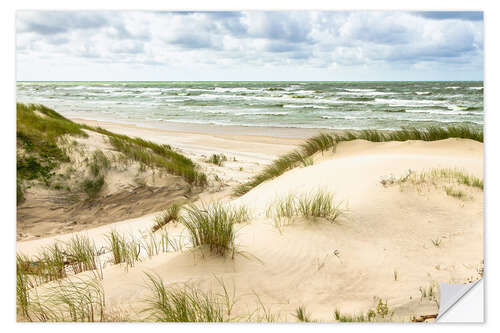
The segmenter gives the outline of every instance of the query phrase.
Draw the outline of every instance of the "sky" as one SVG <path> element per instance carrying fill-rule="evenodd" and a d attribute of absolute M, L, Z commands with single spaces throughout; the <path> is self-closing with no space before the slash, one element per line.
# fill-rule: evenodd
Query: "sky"
<path fill-rule="evenodd" d="M 216 12 L 104 11 L 16 11 L 16 80 L 21 81 L 214 81 L 224 80 L 259 81 L 295 81 L 478 80 L 483 80 L 483 12 L 321 11 L 236 11 Z"/>

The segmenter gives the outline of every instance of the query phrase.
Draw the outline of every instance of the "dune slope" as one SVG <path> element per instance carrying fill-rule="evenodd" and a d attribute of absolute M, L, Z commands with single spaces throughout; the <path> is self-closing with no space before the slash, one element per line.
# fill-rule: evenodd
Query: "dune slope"
<path fill-rule="evenodd" d="M 126 271 L 121 266 L 111 265 L 104 269 L 103 283 L 109 307 L 136 319 L 141 317 L 135 314 L 143 306 L 140 299 L 151 292 L 145 285 L 144 271 L 158 274 L 166 284 L 189 282 L 203 289 L 220 289 L 215 277 L 222 278 L 238 297 L 233 314 L 242 320 L 262 320 L 263 316 L 248 317 L 248 313 L 263 314 L 262 305 L 276 315 L 275 320 L 297 321 L 293 314 L 299 306 L 304 306 L 313 320 L 333 321 L 335 309 L 344 314 L 366 313 L 377 306 L 378 300 L 387 301 L 389 311 L 388 320 L 409 321 L 414 316 L 437 313 L 439 296 L 438 282 L 463 283 L 480 277 L 483 257 L 483 193 L 481 189 L 470 187 L 459 187 L 468 194 L 466 198 L 451 197 L 443 189 L 446 183 L 437 182 L 417 186 L 381 185 L 381 179 L 392 175 L 398 177 L 433 169 L 457 168 L 483 179 L 483 144 L 458 138 L 432 142 L 411 141 L 375 143 L 359 140 L 339 144 L 335 153 L 315 154 L 313 165 L 291 170 L 279 177 L 261 184 L 231 204 L 248 206 L 254 216 L 248 224 L 238 224 L 236 241 L 240 253 L 234 259 L 215 257 L 197 250 L 186 249 L 146 259 Z M 333 223 L 320 219 L 315 220 L 295 219 L 288 225 L 277 228 L 273 219 L 266 217 L 266 209 L 275 199 L 291 194 L 311 193 L 319 188 L 333 192 L 345 213 Z M 152 215 L 122 223 L 115 226 L 136 234 L 151 227 Z M 32 253 L 55 238 L 17 243 L 18 251 Z M 114 226 L 110 225 L 87 231 L 99 243 L 105 242 L 102 234 Z M 186 233 L 179 224 L 170 224 L 166 227 L 172 237 L 185 237 Z M 433 296 L 428 295 L 432 286 Z"/>

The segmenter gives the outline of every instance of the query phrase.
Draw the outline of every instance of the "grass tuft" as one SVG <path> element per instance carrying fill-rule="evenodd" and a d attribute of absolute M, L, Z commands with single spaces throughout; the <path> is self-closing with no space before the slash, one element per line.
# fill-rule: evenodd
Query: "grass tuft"
<path fill-rule="evenodd" d="M 183 206 L 176 203 L 173 203 L 167 208 L 159 215 L 154 218 L 154 220 L 155 224 L 153 225 L 152 230 L 154 232 L 158 230 L 168 223 L 172 221 L 175 221 L 179 219 L 179 214 Z"/>
<path fill-rule="evenodd" d="M 307 219 L 323 218 L 333 223 L 342 213 L 342 211 L 339 204 L 334 204 L 334 195 L 326 191 L 320 190 L 313 193 L 305 194 L 298 196 L 290 194 L 283 198 L 277 200 L 270 204 L 267 209 L 266 214 L 267 218 L 273 218 L 278 226 L 289 223 L 297 216 L 303 217 Z"/>
<path fill-rule="evenodd" d="M 106 235 L 113 258 L 113 263 L 116 264 L 125 263 L 127 267 L 134 267 L 135 262 L 139 261 L 140 251 L 140 244 L 134 239 L 128 240 L 123 236 L 114 230 Z"/>
<path fill-rule="evenodd" d="M 225 313 L 224 302 L 221 297 L 212 293 L 205 293 L 193 287 L 186 285 L 182 287 L 173 287 L 167 288 L 160 277 L 156 277 L 150 274 L 145 273 L 149 281 L 148 288 L 152 290 L 152 295 L 144 300 L 147 306 L 144 311 L 150 319 L 161 322 L 221 322 L 225 321 Z"/>
<path fill-rule="evenodd" d="M 299 306 L 296 310 L 295 314 L 293 315 L 301 322 L 311 322 L 310 316 L 306 311 L 305 307 L 303 306 Z"/>
<path fill-rule="evenodd" d="M 101 191 L 105 183 L 104 177 L 105 176 L 101 175 L 95 178 L 88 178 L 83 181 L 81 186 L 83 191 L 86 193 L 88 198 L 91 199 L 95 199 Z"/>
<path fill-rule="evenodd" d="M 249 219 L 248 212 L 245 208 L 241 207 L 237 209 L 225 206 L 220 203 L 208 205 L 203 204 L 199 207 L 193 205 L 185 208 L 185 215 L 180 218 L 180 222 L 185 226 L 189 233 L 193 247 L 208 246 L 211 252 L 224 257 L 229 252 L 234 258 L 235 250 L 235 233 L 233 227 L 234 223 L 240 223 L 245 222 Z"/>
<path fill-rule="evenodd" d="M 223 166 L 223 164 L 226 160 L 227 162 L 227 157 L 223 154 L 213 154 L 205 161 L 208 163 L 214 164 L 218 166 Z"/>

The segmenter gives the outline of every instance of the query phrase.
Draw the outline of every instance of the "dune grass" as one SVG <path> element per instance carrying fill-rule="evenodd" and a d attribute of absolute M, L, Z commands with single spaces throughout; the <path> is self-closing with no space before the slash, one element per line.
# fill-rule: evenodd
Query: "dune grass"
<path fill-rule="evenodd" d="M 132 138 L 125 135 L 116 134 L 106 130 L 76 123 L 62 116 L 55 111 L 42 105 L 17 103 L 17 178 L 18 182 L 16 188 L 18 203 L 22 203 L 24 196 L 24 182 L 38 180 L 49 186 L 52 179 L 57 169 L 61 164 L 71 162 L 67 152 L 63 146 L 63 142 L 68 142 L 66 135 L 71 136 L 88 137 L 86 131 L 93 131 L 105 135 L 109 140 L 110 144 L 126 158 L 154 168 L 165 170 L 169 173 L 183 177 L 188 183 L 203 186 L 207 184 L 206 174 L 198 170 L 198 166 L 190 159 L 176 152 L 168 145 L 158 144 L 139 138 Z M 110 166 L 110 161 L 102 151 L 97 151 L 92 154 L 89 165 L 90 175 L 82 182 L 81 187 L 87 194 L 89 198 L 95 198 L 104 184 L 104 173 Z"/>
<path fill-rule="evenodd" d="M 395 183 L 402 184 L 408 183 L 413 185 L 417 185 L 429 183 L 434 184 L 440 181 L 444 181 L 450 184 L 457 184 L 484 190 L 484 181 L 481 179 L 463 170 L 447 168 L 437 168 L 417 173 L 410 171 L 407 175 L 394 180 Z"/>
<path fill-rule="evenodd" d="M 299 215 L 306 218 L 323 218 L 333 223 L 340 214 L 341 214 L 341 210 L 339 208 L 339 204 L 335 205 L 334 202 L 334 198 L 333 194 L 325 191 L 320 191 L 310 194 L 305 194 L 300 197 L 299 196 L 297 210 Z"/>
<path fill-rule="evenodd" d="M 175 221 L 179 219 L 179 215 L 181 211 L 182 207 L 183 206 L 177 203 L 173 203 L 157 216 L 154 219 L 155 224 L 153 225 L 152 230 L 154 232 L 158 230 L 168 223 L 172 221 Z"/>
<path fill-rule="evenodd" d="M 308 314 L 304 306 L 299 306 L 296 310 L 295 314 L 294 315 L 297 319 L 298 321 L 303 322 L 311 322 L 310 315 L 311 314 Z"/>
<path fill-rule="evenodd" d="M 98 267 L 97 263 L 98 251 L 93 241 L 91 241 L 88 237 L 84 236 L 76 235 L 69 240 L 66 244 L 64 253 L 66 257 L 66 261 L 72 268 L 74 273 L 77 274 L 86 271 L 92 270 L 96 270 Z"/>
<path fill-rule="evenodd" d="M 241 196 L 260 184 L 266 181 L 281 175 L 281 174 L 302 164 L 305 159 L 319 152 L 324 152 L 328 150 L 335 151 L 336 145 L 342 142 L 360 139 L 375 142 L 398 141 L 416 140 L 429 141 L 435 141 L 450 138 L 463 138 L 483 142 L 483 131 L 465 126 L 451 126 L 444 128 L 434 126 L 423 129 L 409 128 L 405 128 L 395 131 L 379 131 L 375 130 L 347 131 L 340 134 L 334 134 L 322 133 L 308 139 L 295 151 L 280 156 L 262 171 L 247 182 L 236 187 L 232 193 L 236 196 Z"/>
<path fill-rule="evenodd" d="M 152 230 L 148 233 L 143 235 L 142 246 L 145 250 L 148 257 L 150 258 L 161 253 L 165 253 L 168 252 L 170 241 L 167 230 L 163 230 L 155 234 Z"/>
<path fill-rule="evenodd" d="M 28 305 L 26 315 L 21 318 L 25 321 L 50 322 L 101 322 L 106 321 L 105 306 L 106 308 L 104 291 L 101 284 L 98 280 L 91 280 L 87 281 L 81 280 L 74 281 L 68 280 L 43 289 L 43 295 L 34 294 Z"/>
<path fill-rule="evenodd" d="M 208 163 L 214 164 L 218 166 L 223 166 L 223 164 L 226 160 L 227 162 L 227 157 L 223 154 L 213 154 L 205 161 Z"/>
<path fill-rule="evenodd" d="M 17 123 L 16 121 L 17 153 L 17 178 L 21 183 L 28 180 L 40 180 L 49 185 L 50 180 L 54 174 L 54 170 L 62 163 L 69 162 L 69 158 L 65 152 L 59 147 L 58 142 L 62 136 L 67 135 L 86 137 L 88 136 L 79 125 L 65 118 L 54 111 L 42 105 L 17 103 L 16 107 Z M 18 186 L 17 191 L 22 193 L 22 187 Z"/>
<path fill-rule="evenodd" d="M 142 164 L 163 169 L 172 174 L 181 176 L 189 183 L 203 186 L 208 182 L 205 174 L 197 170 L 196 164 L 190 159 L 176 152 L 168 145 L 162 144 L 158 144 L 139 138 L 132 138 L 125 135 L 116 134 L 99 127 L 94 128 L 88 127 L 92 130 L 107 136 L 111 145 L 118 151 L 122 153 L 127 157 Z"/>
<path fill-rule="evenodd" d="M 340 204 L 335 204 L 333 194 L 327 191 L 320 190 L 310 193 L 306 193 L 301 195 L 289 194 L 283 198 L 279 198 L 268 205 L 266 212 L 266 217 L 274 219 L 277 226 L 280 226 L 291 223 L 294 217 L 303 217 L 310 220 L 314 220 L 317 218 L 323 218 L 333 223 L 343 212 L 340 208 Z"/>
<path fill-rule="evenodd" d="M 101 191 L 104 186 L 105 182 L 104 176 L 102 175 L 101 175 L 93 179 L 92 177 L 84 179 L 81 185 L 82 190 L 86 193 L 88 199 L 95 199 Z"/>
<path fill-rule="evenodd" d="M 114 264 L 126 263 L 126 267 L 133 267 L 136 262 L 139 261 L 140 251 L 140 243 L 133 238 L 131 239 L 124 238 L 126 237 L 113 230 L 106 235 L 108 242 L 108 246 L 111 251 Z"/>
<path fill-rule="evenodd" d="M 226 206 L 220 203 L 215 203 L 208 205 L 203 203 L 200 207 L 192 205 L 185 208 L 185 214 L 180 218 L 180 222 L 185 226 L 189 233 L 192 245 L 195 247 L 208 246 L 211 252 L 217 255 L 224 256 L 228 253 L 232 253 L 232 257 L 234 257 L 235 251 L 235 233 L 233 228 L 234 224 L 244 222 L 249 219 L 248 212 L 244 206 L 236 209 Z"/>
<path fill-rule="evenodd" d="M 210 292 L 206 293 L 194 287 L 186 285 L 179 287 L 166 287 L 161 278 L 145 272 L 148 280 L 148 288 L 152 291 L 152 295 L 143 300 L 147 306 L 143 311 L 147 316 L 148 319 L 161 322 L 222 322 L 226 321 L 225 314 L 230 311 L 224 307 L 226 303 L 220 296 Z"/>
<path fill-rule="evenodd" d="M 97 177 L 105 173 L 111 166 L 111 162 L 109 158 L 100 150 L 97 150 L 92 153 L 90 165 L 90 173 L 95 177 Z"/>

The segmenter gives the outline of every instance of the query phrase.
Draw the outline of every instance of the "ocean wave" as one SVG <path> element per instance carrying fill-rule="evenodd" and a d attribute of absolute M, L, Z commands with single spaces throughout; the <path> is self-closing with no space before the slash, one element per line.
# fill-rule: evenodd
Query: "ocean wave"
<path fill-rule="evenodd" d="M 326 106 L 309 104 L 303 104 L 299 105 L 295 104 L 286 104 L 282 106 L 285 108 L 305 108 L 322 109 L 327 109 L 330 107 Z"/>
<path fill-rule="evenodd" d="M 238 112 L 240 113 L 235 113 L 236 116 L 247 115 L 257 115 L 274 116 L 284 116 L 289 114 L 289 112 Z"/>

